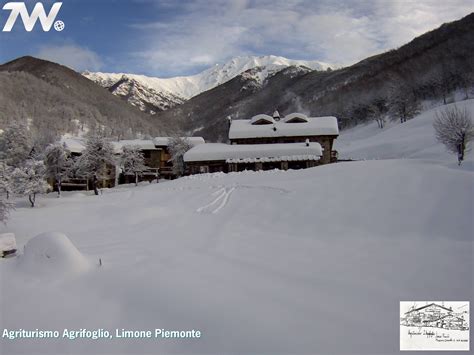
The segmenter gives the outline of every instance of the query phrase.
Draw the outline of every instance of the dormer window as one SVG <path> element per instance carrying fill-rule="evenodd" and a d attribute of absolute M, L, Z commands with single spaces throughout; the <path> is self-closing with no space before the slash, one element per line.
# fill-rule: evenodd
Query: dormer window
<path fill-rule="evenodd" d="M 273 118 L 271 116 L 263 114 L 260 114 L 253 117 L 252 116 L 251 123 L 253 125 L 259 125 L 274 124 L 275 122 Z"/>
<path fill-rule="evenodd" d="M 309 121 L 307 116 L 301 113 L 293 113 L 286 116 L 285 115 L 284 122 L 287 123 L 306 123 Z"/>

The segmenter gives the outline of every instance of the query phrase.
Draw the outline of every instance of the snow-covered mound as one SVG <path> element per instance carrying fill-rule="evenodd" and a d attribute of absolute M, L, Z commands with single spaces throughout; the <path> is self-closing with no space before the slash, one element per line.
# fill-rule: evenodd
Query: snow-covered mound
<path fill-rule="evenodd" d="M 20 269 L 33 273 L 43 272 L 52 273 L 74 273 L 87 270 L 90 266 L 89 262 L 76 248 L 65 234 L 55 232 L 39 234 L 27 242 L 24 248 L 23 254 L 19 258 L 18 265 Z"/>
<path fill-rule="evenodd" d="M 474 120 L 474 99 L 471 99 L 451 104 L 435 107 L 423 112 L 412 119 L 402 124 L 395 122 L 389 122 L 384 129 L 378 128 L 376 122 L 358 126 L 354 128 L 342 131 L 334 146 L 339 152 L 341 158 L 362 159 L 391 159 L 408 158 L 444 160 L 449 160 L 456 161 L 456 157 L 446 151 L 445 147 L 436 140 L 433 124 L 437 112 L 456 105 L 462 109 L 467 108 Z M 468 156 L 467 159 L 473 159 Z"/>
<path fill-rule="evenodd" d="M 292 66 L 306 67 L 313 70 L 324 70 L 328 68 L 328 64 L 316 61 L 293 60 L 278 56 L 269 55 L 267 56 L 249 56 L 237 57 L 223 64 L 218 64 L 195 75 L 169 78 L 161 78 L 144 76 L 125 73 L 104 73 L 98 72 L 94 73 L 88 72 L 83 73 L 83 75 L 105 87 L 111 87 L 124 78 L 132 79 L 144 87 L 152 89 L 156 93 L 160 93 L 164 96 L 178 98 L 186 100 L 203 92 L 211 89 L 230 80 L 248 70 L 254 68 L 259 68 L 257 77 L 259 81 L 263 81 L 267 77 L 285 68 Z"/>

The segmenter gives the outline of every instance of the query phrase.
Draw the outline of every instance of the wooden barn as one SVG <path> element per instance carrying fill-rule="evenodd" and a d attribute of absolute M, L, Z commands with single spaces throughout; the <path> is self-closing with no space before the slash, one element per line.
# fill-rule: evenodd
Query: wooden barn
<path fill-rule="evenodd" d="M 334 161 L 337 157 L 337 153 L 333 149 L 333 142 L 338 137 L 339 133 L 337 118 L 332 116 L 318 117 L 309 117 L 301 113 L 293 113 L 281 118 L 279 113 L 276 110 L 273 116 L 262 114 L 257 115 L 248 120 L 232 120 L 230 124 L 229 135 L 230 144 L 267 144 L 290 143 L 302 143 L 307 141 L 319 143 L 323 149 L 323 155 L 319 164 L 326 164 Z"/>

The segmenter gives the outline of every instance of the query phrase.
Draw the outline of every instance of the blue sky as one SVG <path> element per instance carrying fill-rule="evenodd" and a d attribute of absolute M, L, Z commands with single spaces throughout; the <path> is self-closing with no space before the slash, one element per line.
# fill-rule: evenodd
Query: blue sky
<path fill-rule="evenodd" d="M 52 31 L 45 33 L 38 24 L 32 32 L 26 33 L 19 18 L 12 32 L 0 32 L 0 63 L 25 55 L 37 56 L 67 65 L 79 71 L 128 72 L 163 77 L 194 74 L 216 63 L 223 62 L 236 56 L 273 54 L 295 59 L 317 60 L 345 65 L 354 63 L 368 56 L 402 45 L 417 36 L 446 22 L 456 20 L 474 11 L 474 2 L 469 0 L 354 0 L 195 0 L 179 1 L 167 0 L 64 0 L 56 20 L 63 20 L 67 27 L 61 32 Z M 9 15 L 9 11 L 0 11 L 0 25 L 2 28 Z M 42 0 L 48 13 L 54 0 Z M 27 7 L 31 10 L 37 0 L 26 0 Z M 1 7 L 9 1 L 0 0 Z"/>

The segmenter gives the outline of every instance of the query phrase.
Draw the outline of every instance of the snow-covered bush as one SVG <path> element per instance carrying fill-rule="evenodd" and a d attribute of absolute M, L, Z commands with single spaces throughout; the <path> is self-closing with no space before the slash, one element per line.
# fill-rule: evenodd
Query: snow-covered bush
<path fill-rule="evenodd" d="M 453 106 L 436 113 L 436 117 L 433 126 L 435 130 L 436 139 L 445 145 L 448 151 L 458 155 L 458 161 L 459 165 L 463 161 L 465 152 L 468 151 L 470 142 L 474 136 L 474 129 L 470 112 L 466 108 L 461 109 L 456 106 Z"/>
<path fill-rule="evenodd" d="M 131 175 L 135 175 L 135 184 L 138 185 L 138 177 L 143 174 L 143 173 L 147 168 L 145 164 L 144 156 L 139 146 L 128 145 L 122 148 L 121 162 L 121 166 L 125 174 Z"/>
<path fill-rule="evenodd" d="M 31 204 L 31 207 L 35 207 L 36 195 L 47 192 L 50 187 L 46 181 L 46 170 L 43 161 L 29 159 L 22 167 L 14 169 L 12 178 L 13 180 L 14 192 L 18 194 L 27 196 Z"/>
<path fill-rule="evenodd" d="M 54 179 L 57 186 L 58 192 L 58 196 L 62 195 L 61 194 L 61 189 L 63 180 L 68 176 L 68 172 L 71 167 L 72 161 L 70 158 L 70 151 L 66 148 L 64 144 L 56 143 L 47 147 L 44 154 L 44 162 L 46 166 L 46 173 L 48 178 Z"/>
<path fill-rule="evenodd" d="M 177 137 L 172 137 L 169 141 L 168 146 L 170 153 L 173 166 L 173 173 L 177 176 L 182 176 L 185 171 L 185 165 L 183 156 L 186 152 L 192 148 L 192 146 L 189 140 L 185 138 Z"/>
<path fill-rule="evenodd" d="M 92 132 L 87 138 L 84 151 L 80 157 L 76 161 L 77 172 L 88 180 L 92 178 L 93 180 L 94 191 L 96 195 L 99 195 L 98 184 L 98 180 L 106 178 L 107 165 L 115 165 L 115 160 L 113 148 L 112 146 L 102 134 L 97 132 Z"/>

